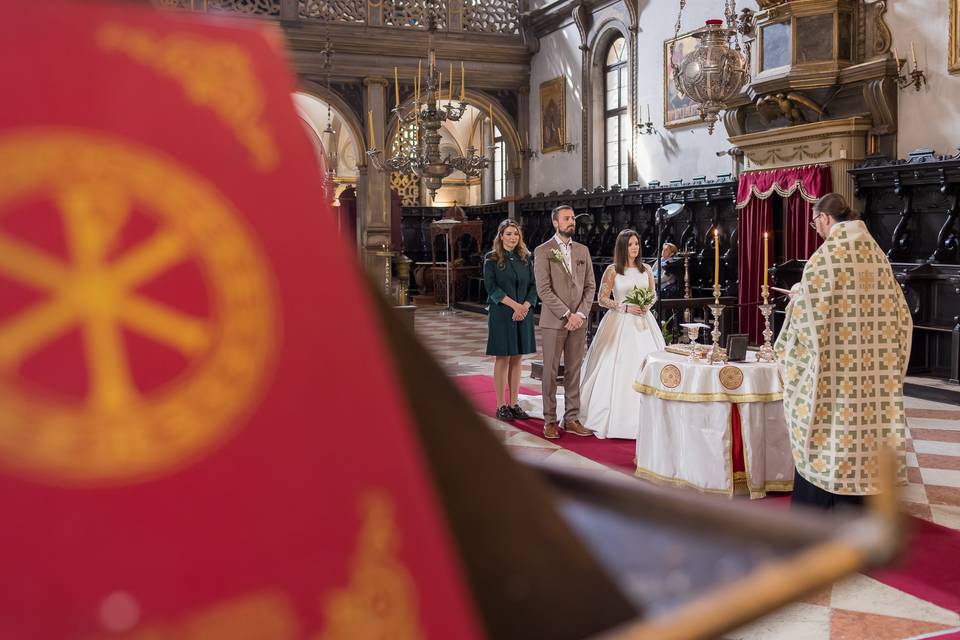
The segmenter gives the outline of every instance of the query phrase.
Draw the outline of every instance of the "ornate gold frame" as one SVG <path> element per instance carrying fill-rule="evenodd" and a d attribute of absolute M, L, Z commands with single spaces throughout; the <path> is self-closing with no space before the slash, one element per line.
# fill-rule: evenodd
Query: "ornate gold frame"
<path fill-rule="evenodd" d="M 960 0 L 949 0 L 949 17 L 948 22 L 949 26 L 948 35 L 948 71 L 952 74 L 960 73 Z"/>
<path fill-rule="evenodd" d="M 541 153 L 547 153 L 562 150 L 566 143 L 565 80 L 563 76 L 541 83 L 539 91 L 540 99 L 540 131 Z M 547 145 L 546 124 L 546 105 L 554 99 L 559 105 L 559 119 L 556 144 Z"/>
<path fill-rule="evenodd" d="M 671 120 L 669 117 L 668 96 L 668 91 L 669 85 L 672 79 L 672 71 L 669 64 L 669 47 L 671 42 L 675 41 L 679 41 L 689 38 L 694 42 L 697 41 L 691 37 L 692 31 L 684 33 L 680 34 L 675 38 L 671 38 L 664 40 L 663 45 L 663 119 L 665 128 L 674 128 L 704 122 L 699 114 Z"/>

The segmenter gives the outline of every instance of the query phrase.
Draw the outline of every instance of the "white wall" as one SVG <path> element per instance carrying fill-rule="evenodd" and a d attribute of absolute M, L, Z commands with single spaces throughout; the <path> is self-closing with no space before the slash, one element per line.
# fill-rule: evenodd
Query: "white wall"
<path fill-rule="evenodd" d="M 950 75 L 947 71 L 947 46 L 948 18 L 947 1 L 913 0 L 898 0 L 888 4 L 887 21 L 893 34 L 893 45 L 898 51 L 898 55 L 913 69 L 909 46 L 914 41 L 920 68 L 924 71 L 929 83 L 919 93 L 912 87 L 899 91 L 898 157 L 903 158 L 912 150 L 922 147 L 932 148 L 942 154 L 955 152 L 960 143 L 960 75 Z"/>
<path fill-rule="evenodd" d="M 637 102 L 637 120 L 645 122 L 648 104 L 657 135 L 637 135 L 634 160 L 641 183 L 705 175 L 709 177 L 732 171 L 731 157 L 715 155 L 730 147 L 721 121 L 711 136 L 703 124 L 667 130 L 663 126 L 663 41 L 673 36 L 677 10 L 676 0 L 637 0 L 639 8 Z M 947 40 L 948 20 L 946 0 L 898 0 L 888 4 L 886 19 L 893 34 L 893 44 L 902 58 L 910 59 L 910 42 L 915 43 L 921 68 L 925 71 L 929 83 L 920 93 L 911 88 L 899 91 L 898 158 L 919 147 L 930 147 L 941 153 L 955 153 L 960 143 L 960 75 L 947 74 Z M 562 74 L 567 78 L 567 115 L 568 139 L 578 145 L 573 153 L 554 152 L 531 160 L 530 193 L 579 189 L 582 185 L 581 154 L 582 150 L 580 76 L 581 55 L 579 34 L 575 25 L 571 24 L 543 38 L 531 65 L 530 110 L 532 148 L 539 150 L 539 83 Z M 687 2 L 680 33 L 700 28 L 708 18 L 722 18 L 722 2 Z M 594 15 L 594 25 L 600 24 L 609 13 L 609 8 Z M 748 1 L 738 3 L 738 10 L 746 6 L 757 11 L 756 2 Z"/>
<path fill-rule="evenodd" d="M 668 0 L 651 0 L 645 3 L 641 0 L 638 39 L 638 107 L 642 112 L 642 121 L 646 122 L 648 104 L 657 134 L 638 136 L 636 164 L 641 183 L 657 180 L 665 182 L 677 178 L 689 178 L 700 175 L 712 176 L 732 171 L 730 156 L 716 156 L 730 147 L 722 122 L 718 122 L 712 135 L 708 134 L 706 126 L 699 124 L 670 129 L 664 128 L 664 75 L 663 42 L 674 35 L 678 3 Z M 682 17 L 681 34 L 703 26 L 706 19 L 723 18 L 722 1 L 712 2 L 688 2 Z M 755 2 L 737 2 L 738 11 L 745 7 L 757 10 Z"/>
<path fill-rule="evenodd" d="M 639 0 L 639 27 L 637 39 L 637 120 L 645 121 L 648 103 L 657 135 L 637 135 L 635 162 L 640 182 L 644 185 L 651 180 L 667 181 L 673 178 L 688 178 L 698 175 L 713 176 L 731 171 L 730 156 L 717 157 L 717 153 L 730 147 L 721 122 L 711 136 L 703 124 L 668 130 L 663 128 L 663 41 L 673 36 L 677 10 L 676 0 Z M 582 101 L 578 91 L 581 59 L 579 33 L 572 23 L 561 31 L 550 34 L 541 40 L 539 52 L 532 59 L 531 86 L 531 142 L 538 133 L 539 113 L 538 83 L 558 74 L 561 69 L 570 68 L 567 102 L 569 138 L 579 144 L 575 153 L 553 153 L 531 161 L 531 192 L 571 189 L 582 187 L 580 155 L 580 112 Z M 684 12 L 681 33 L 701 27 L 707 18 L 722 18 L 722 2 L 712 3 L 688 3 Z M 608 9 L 595 15 L 594 24 L 599 26 L 610 13 Z M 757 8 L 756 3 L 747 1 L 738 3 L 738 9 L 744 7 Z M 539 149 L 539 138 L 533 147 Z"/>
<path fill-rule="evenodd" d="M 581 89 L 581 57 L 579 33 L 575 25 L 570 25 L 540 40 L 540 49 L 531 62 L 530 115 L 530 146 L 540 154 L 530 160 L 530 192 L 534 194 L 541 192 L 576 190 L 582 186 L 582 169 L 581 165 L 582 137 L 581 129 L 583 100 Z M 539 88 L 541 83 L 562 75 L 566 80 L 566 139 L 577 146 L 572 152 L 555 151 L 547 154 L 540 153 L 540 107 Z"/>

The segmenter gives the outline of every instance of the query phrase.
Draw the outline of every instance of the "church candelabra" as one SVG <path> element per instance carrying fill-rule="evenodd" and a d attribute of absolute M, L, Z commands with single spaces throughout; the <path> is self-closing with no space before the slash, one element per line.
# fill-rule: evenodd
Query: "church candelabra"
<path fill-rule="evenodd" d="M 720 303 L 720 289 L 719 284 L 715 284 L 713 290 L 715 301 L 709 307 L 713 315 L 713 328 L 711 335 L 713 340 L 711 349 L 707 357 L 709 364 L 722 364 L 727 362 L 727 355 L 725 350 L 721 347 L 719 343 L 721 335 L 720 322 L 725 306 Z"/>
<path fill-rule="evenodd" d="M 762 285 L 762 297 L 764 302 L 759 306 L 764 319 L 764 328 L 763 332 L 764 342 L 759 351 L 757 360 L 761 362 L 774 362 L 775 356 L 771 341 L 773 334 L 770 321 L 771 316 L 774 309 L 774 305 L 769 303 L 769 289 L 767 285 Z"/>
<path fill-rule="evenodd" d="M 478 155 L 475 147 L 468 147 L 464 156 L 448 156 L 441 158 L 439 145 L 441 138 L 439 131 L 445 121 L 458 121 L 466 114 L 467 104 L 464 99 L 465 76 L 461 62 L 461 76 L 460 97 L 458 103 L 452 100 L 453 91 L 452 64 L 446 103 L 443 99 L 442 75 L 437 65 L 432 36 L 436 29 L 435 18 L 431 13 L 428 40 L 428 67 L 426 75 L 426 92 L 421 102 L 419 70 L 415 86 L 414 105 L 411 113 L 403 114 L 399 100 L 399 87 L 395 76 L 396 105 L 393 110 L 399 122 L 399 131 L 413 123 L 415 132 L 413 145 L 402 145 L 397 155 L 384 159 L 382 150 L 372 147 L 366 152 L 372 162 L 379 170 L 412 174 L 422 181 L 434 199 L 444 179 L 455 171 L 461 171 L 468 177 L 480 177 L 483 169 L 489 166 L 489 158 Z M 373 138 L 372 111 L 370 117 L 371 141 Z M 493 124 L 491 111 L 491 150 L 493 138 L 492 131 Z"/>

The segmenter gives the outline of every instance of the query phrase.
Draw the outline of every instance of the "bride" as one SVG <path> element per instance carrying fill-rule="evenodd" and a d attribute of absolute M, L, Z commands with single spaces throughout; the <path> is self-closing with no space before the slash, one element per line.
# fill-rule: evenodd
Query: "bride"
<path fill-rule="evenodd" d="M 639 426 L 639 395 L 633 388 L 637 372 L 648 354 L 665 348 L 663 336 L 653 313 L 646 308 L 624 303 L 624 299 L 634 287 L 654 289 L 654 279 L 651 269 L 641 262 L 639 237 L 635 231 L 629 229 L 619 232 L 614 251 L 614 262 L 604 272 L 598 294 L 598 303 L 609 309 L 601 321 L 581 369 L 581 416 L 583 424 L 594 432 L 597 438 L 619 438 L 636 439 Z"/>

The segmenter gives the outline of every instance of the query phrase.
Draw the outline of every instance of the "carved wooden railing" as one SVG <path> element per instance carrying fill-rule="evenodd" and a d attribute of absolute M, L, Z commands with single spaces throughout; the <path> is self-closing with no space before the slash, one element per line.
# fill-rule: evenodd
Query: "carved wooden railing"
<path fill-rule="evenodd" d="M 693 297 L 712 295 L 713 275 L 713 251 L 708 234 L 715 224 L 721 227 L 721 286 L 723 295 L 735 295 L 737 290 L 737 213 L 734 207 L 737 181 L 728 174 L 712 179 L 700 177 L 688 181 L 676 180 L 667 184 L 651 183 L 645 187 L 620 188 L 571 191 L 530 196 L 509 204 L 505 202 L 464 208 L 468 218 L 483 220 L 482 250 L 490 251 L 498 223 L 511 215 L 521 224 L 526 244 L 531 250 L 554 234 L 550 215 L 553 208 L 561 204 L 569 204 L 579 214 L 575 239 L 590 248 L 598 280 L 612 257 L 616 236 L 622 229 L 633 228 L 640 236 L 643 256 L 650 260 L 657 254 L 656 211 L 664 204 L 679 203 L 685 206 L 684 212 L 664 225 L 662 239 L 690 252 L 690 278 Z M 429 260 L 429 224 L 442 215 L 443 209 L 431 207 L 403 207 L 401 217 L 403 253 L 415 261 Z M 676 261 L 669 267 L 678 282 L 683 280 L 683 261 Z M 482 256 L 477 254 L 474 259 L 479 262 Z"/>
<path fill-rule="evenodd" d="M 154 0 L 154 4 L 161 7 L 202 12 L 228 12 L 251 16 L 282 19 L 286 21 L 317 21 L 400 28 L 426 29 L 431 10 L 436 17 L 437 28 L 442 31 L 519 35 L 520 5 L 519 0 L 384 0 L 376 2 L 365 0 Z"/>

